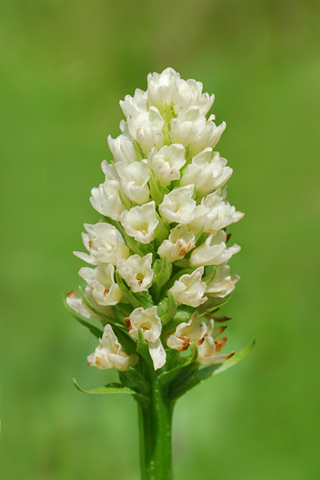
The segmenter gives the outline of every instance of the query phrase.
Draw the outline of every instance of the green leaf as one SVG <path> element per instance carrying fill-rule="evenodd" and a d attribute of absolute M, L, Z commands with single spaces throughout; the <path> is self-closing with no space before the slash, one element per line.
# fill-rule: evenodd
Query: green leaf
<path fill-rule="evenodd" d="M 116 282 L 120 288 L 122 292 L 123 295 L 126 299 L 132 306 L 135 309 L 143 306 L 137 299 L 133 293 L 125 284 L 122 278 L 118 272 L 117 270 L 115 273 L 116 278 Z"/>
<path fill-rule="evenodd" d="M 135 369 L 131 367 L 129 369 L 121 372 L 119 372 L 119 377 L 122 383 L 123 384 L 128 387 L 145 395 L 147 395 L 150 391 L 150 386 L 146 379 L 142 376 L 140 372 Z"/>
<path fill-rule="evenodd" d="M 166 325 L 167 324 L 171 321 L 175 314 L 177 309 L 177 305 L 173 296 L 171 292 L 167 292 L 167 297 L 163 298 L 159 303 L 157 307 L 157 312 L 161 320 L 162 325 Z"/>
<path fill-rule="evenodd" d="M 156 217 L 159 223 L 158 224 L 154 232 L 155 238 L 159 246 L 165 239 L 169 238 L 168 237 L 170 232 L 170 227 L 169 223 L 165 222 L 164 221 L 161 216 L 159 216 L 156 212 Z"/>
<path fill-rule="evenodd" d="M 159 375 L 159 381 L 162 385 L 167 384 L 172 381 L 174 383 L 178 382 L 180 377 L 184 376 L 184 369 L 194 363 L 198 356 L 198 351 L 197 346 L 193 342 L 191 349 L 191 355 L 184 357 L 180 357 L 179 361 L 174 367 L 167 371 L 165 371 Z"/>
<path fill-rule="evenodd" d="M 96 338 L 102 338 L 103 333 L 102 329 L 98 328 L 90 323 L 86 317 L 84 317 L 78 313 L 70 307 L 69 306 L 66 301 L 63 297 L 63 302 L 65 307 L 70 314 L 82 325 L 86 327 Z"/>
<path fill-rule="evenodd" d="M 112 307 L 113 313 L 118 322 L 124 325 L 125 325 L 125 318 L 129 317 L 132 311 L 132 307 L 130 304 L 121 302 Z"/>
<path fill-rule="evenodd" d="M 137 161 L 142 161 L 140 160 L 144 159 L 144 154 L 139 144 L 136 140 L 133 140 L 132 142 L 133 144 L 137 159 Z"/>
<path fill-rule="evenodd" d="M 172 399 L 176 399 L 203 381 L 210 376 L 215 375 L 224 371 L 240 362 L 244 358 L 250 353 L 255 344 L 255 338 L 247 347 L 237 353 L 232 357 L 221 364 L 217 364 L 202 368 L 198 368 L 191 371 L 189 375 L 180 382 L 175 382 L 172 386 L 170 393 Z"/>
<path fill-rule="evenodd" d="M 131 304 L 134 309 L 141 307 L 145 308 L 149 308 L 154 305 L 153 300 L 149 292 L 143 292 L 133 293 L 132 291 L 126 284 L 118 272 L 116 270 L 116 282 L 120 288 L 123 294 L 127 301 Z"/>
<path fill-rule="evenodd" d="M 138 255 L 140 256 L 144 256 L 148 254 L 149 253 L 155 253 L 154 247 L 151 243 L 149 244 L 144 244 L 140 242 L 137 242 L 134 238 L 129 236 L 125 231 L 123 234 L 123 236 L 129 248 L 133 253 Z"/>
<path fill-rule="evenodd" d="M 167 261 L 166 256 L 162 259 L 158 259 L 153 263 L 152 267 L 154 274 L 152 284 L 152 286 L 150 290 L 155 303 L 158 303 L 162 293 L 163 288 L 168 282 L 171 276 L 172 270 L 172 263 Z"/>
<path fill-rule="evenodd" d="M 208 286 L 213 279 L 214 279 L 216 272 L 216 266 L 213 265 L 212 267 L 213 267 L 209 274 L 205 276 L 205 277 L 201 280 L 205 282 L 207 286 Z"/>
<path fill-rule="evenodd" d="M 169 193 L 169 189 L 167 188 L 160 182 L 156 180 L 155 175 L 152 169 L 150 169 L 150 177 L 149 181 L 150 193 L 151 198 L 154 200 L 157 205 L 159 205 L 163 202 L 164 195 Z"/>
<path fill-rule="evenodd" d="M 122 327 L 120 328 L 113 325 L 112 326 L 112 327 L 119 341 L 123 347 L 124 351 L 129 355 L 136 353 L 136 341 L 128 332 L 126 327 Z"/>
<path fill-rule="evenodd" d="M 143 336 L 143 333 L 139 325 L 138 330 L 138 338 L 137 353 L 143 357 L 149 365 L 153 365 L 153 363 L 150 354 L 148 345 L 146 341 Z"/>
<path fill-rule="evenodd" d="M 134 295 L 143 306 L 146 309 L 152 307 L 154 304 L 152 297 L 148 291 L 146 291 L 142 292 L 134 293 Z"/>
<path fill-rule="evenodd" d="M 123 206 L 126 210 L 130 210 L 132 208 L 132 204 L 123 193 L 119 189 L 118 193 L 120 200 Z"/>
<path fill-rule="evenodd" d="M 84 393 L 91 394 L 129 394 L 135 396 L 136 400 L 144 404 L 148 403 L 149 399 L 146 396 L 139 393 L 132 389 L 122 385 L 118 383 L 112 383 L 89 390 L 85 390 L 80 387 L 75 379 L 73 379 L 73 383 L 78 390 Z"/>
<path fill-rule="evenodd" d="M 204 230 L 204 227 L 202 227 L 200 231 L 195 235 L 195 245 L 198 246 L 197 244 L 199 243 L 197 242 L 201 243 L 203 243 L 198 241 L 200 240 Z"/>

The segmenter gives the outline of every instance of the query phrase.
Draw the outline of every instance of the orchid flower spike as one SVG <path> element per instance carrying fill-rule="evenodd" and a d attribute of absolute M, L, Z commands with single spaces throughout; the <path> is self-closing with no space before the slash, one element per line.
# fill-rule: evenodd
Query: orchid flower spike
<path fill-rule="evenodd" d="M 202 83 L 191 79 L 184 81 L 174 69 L 168 68 L 161 73 L 148 74 L 146 91 L 137 89 L 132 96 L 128 94 L 120 104 L 124 117 L 120 123 L 120 134 L 115 138 L 107 137 L 111 154 L 102 162 L 103 182 L 91 190 L 91 205 L 102 216 L 97 224 L 84 224 L 85 232 L 82 236 L 86 253 L 75 251 L 75 255 L 90 265 L 80 269 L 79 274 L 85 283 L 84 290 L 70 293 L 67 299 L 67 307 L 81 322 L 100 319 L 104 329 L 95 352 L 88 357 L 89 364 L 102 368 L 115 368 L 122 372 L 134 368 L 129 355 L 136 355 L 136 369 L 144 361 L 156 371 L 165 369 L 174 352 L 179 364 L 181 352 L 189 349 L 198 365 L 210 365 L 225 362 L 231 354 L 219 353 L 226 341 L 217 339 L 224 327 L 215 327 L 211 315 L 233 292 L 240 277 L 230 273 L 229 260 L 241 249 L 237 244 L 229 245 L 230 234 L 225 231 L 244 216 L 226 200 L 226 185 L 233 172 L 216 148 L 226 126 L 225 122 L 216 125 L 214 115 L 209 113 L 214 101 L 214 96 L 204 92 Z"/>

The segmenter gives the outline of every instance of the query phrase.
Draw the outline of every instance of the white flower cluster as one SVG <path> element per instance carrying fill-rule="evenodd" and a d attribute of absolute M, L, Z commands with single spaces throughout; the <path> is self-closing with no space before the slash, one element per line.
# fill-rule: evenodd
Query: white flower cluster
<path fill-rule="evenodd" d="M 120 122 L 121 135 L 114 139 L 109 136 L 108 141 L 113 158 L 109 163 L 104 160 L 101 165 L 106 180 L 91 192 L 91 205 L 105 218 L 95 225 L 85 224 L 84 245 L 88 253 L 74 252 L 92 267 L 81 267 L 79 274 L 86 282 L 85 294 L 96 313 L 92 311 L 78 294 L 72 292 L 67 299 L 69 306 L 84 317 L 97 318 L 101 312 L 121 323 L 117 307 L 121 306 L 129 313 L 122 318 L 123 327 L 132 338 L 139 340 L 139 330 L 148 346 L 155 369 L 161 368 L 166 362 L 166 349 L 185 350 L 194 343 L 198 348 L 198 363 L 206 365 L 223 362 L 230 354 L 218 354 L 227 338 L 217 339 L 225 327 L 214 328 L 213 321 L 201 322 L 195 309 L 217 304 L 234 290 L 239 277 L 229 273 L 228 260 L 241 249 L 237 244 L 227 247 L 226 228 L 244 216 L 226 201 L 226 183 L 233 171 L 214 149 L 226 127 L 225 123 L 216 126 L 214 114 L 206 117 L 213 104 L 214 96 L 202 92 L 203 84 L 191 79 L 185 81 L 170 67 L 159 73 L 148 74 L 148 91 L 136 90 L 133 97 L 127 95 L 120 105 L 126 118 Z M 95 352 L 88 357 L 88 364 L 103 368 L 127 369 L 133 358 L 124 351 L 109 322 L 105 327 L 103 336 Z M 190 313 L 188 322 L 168 324 L 164 335 L 163 322 L 156 304 L 169 295 L 175 300 L 177 309 L 189 308 Z M 157 282 L 169 264 L 170 268 L 169 278 L 157 289 Z M 155 262 L 160 262 L 160 274 L 155 268 Z"/>

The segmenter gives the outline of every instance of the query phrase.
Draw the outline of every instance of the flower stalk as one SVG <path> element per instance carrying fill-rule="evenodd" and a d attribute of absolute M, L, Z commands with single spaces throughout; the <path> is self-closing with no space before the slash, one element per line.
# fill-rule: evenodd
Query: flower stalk
<path fill-rule="evenodd" d="M 129 394 L 138 402 L 140 432 L 141 472 L 143 480 L 172 480 L 172 454 L 171 435 L 173 407 L 179 397 L 204 380 L 233 366 L 251 350 L 253 344 L 239 352 L 222 353 L 227 340 L 224 334 L 228 317 L 215 315 L 232 295 L 239 277 L 230 273 L 228 262 L 241 248 L 236 244 L 229 246 L 230 234 L 225 231 L 244 216 L 226 201 L 226 184 L 233 171 L 215 148 L 226 126 L 224 122 L 216 126 L 214 115 L 207 116 L 215 97 L 202 92 L 202 84 L 191 79 L 186 81 L 169 67 L 160 74 L 149 74 L 147 92 L 137 89 L 133 97 L 128 95 L 119 103 L 126 118 L 120 122 L 121 134 L 115 139 L 107 137 L 113 159 L 101 162 L 105 181 L 91 191 L 91 205 L 102 217 L 96 225 L 86 224 L 82 237 L 87 253 L 73 252 L 90 266 L 80 268 L 79 275 L 85 282 L 85 288 L 69 292 L 65 301 L 68 311 L 98 339 L 98 346 L 88 357 L 88 365 L 102 369 L 115 368 L 119 373 L 119 382 L 106 385 L 87 391 L 75 384 L 79 390 L 92 394 Z"/>
<path fill-rule="evenodd" d="M 172 418 L 174 403 L 170 398 L 168 394 L 168 386 L 162 386 L 159 382 L 158 375 L 154 375 L 150 382 L 151 386 L 149 401 L 147 405 L 139 404 L 140 454 L 140 458 L 141 476 L 142 480 L 172 480 Z"/>

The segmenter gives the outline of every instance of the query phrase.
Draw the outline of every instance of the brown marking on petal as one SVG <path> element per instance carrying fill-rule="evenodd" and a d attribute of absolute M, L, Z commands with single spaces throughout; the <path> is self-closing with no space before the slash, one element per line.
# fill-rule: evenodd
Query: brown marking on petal
<path fill-rule="evenodd" d="M 138 284 L 141 285 L 143 281 L 144 280 L 140 278 L 139 274 L 135 274 L 135 278 L 136 278 Z"/>
<path fill-rule="evenodd" d="M 136 229 L 139 231 L 145 236 L 147 235 L 147 232 L 145 230 L 141 229 Z"/>
<path fill-rule="evenodd" d="M 101 358 L 100 357 L 96 357 L 95 360 L 95 365 L 98 366 L 100 365 L 100 362 Z"/>
<path fill-rule="evenodd" d="M 70 291 L 65 295 L 70 298 L 74 297 L 74 291 L 72 290 Z"/>
<path fill-rule="evenodd" d="M 115 356 L 116 355 L 119 349 L 119 348 L 117 345 L 114 351 Z"/>
<path fill-rule="evenodd" d="M 227 359 L 231 358 L 235 353 L 235 351 L 232 351 L 227 357 Z"/>
<path fill-rule="evenodd" d="M 203 336 L 197 343 L 198 347 L 200 344 L 201 346 L 204 341 L 206 336 L 208 336 L 208 333 L 205 333 Z"/>
<path fill-rule="evenodd" d="M 181 337 L 176 337 L 182 340 L 183 342 L 182 346 L 177 350 L 182 351 L 183 351 L 187 350 L 190 344 L 190 341 L 188 337 L 184 336 L 179 336 Z"/>
<path fill-rule="evenodd" d="M 222 322 L 226 321 L 231 320 L 231 317 L 223 316 L 219 317 L 213 317 L 214 321 L 220 323 L 218 322 Z"/>
<path fill-rule="evenodd" d="M 104 292 L 104 296 L 107 296 L 108 295 L 110 290 L 109 289 L 105 289 Z"/>
<path fill-rule="evenodd" d="M 93 243 L 90 239 L 89 244 L 89 248 L 92 248 L 93 244 Z"/>
<path fill-rule="evenodd" d="M 125 319 L 126 327 L 130 330 L 132 330 L 133 329 L 130 318 L 128 317 L 126 318 Z"/>
<path fill-rule="evenodd" d="M 180 249 L 180 254 L 183 255 L 187 254 L 190 250 L 190 244 L 187 244 L 187 245 L 181 248 Z"/>
<path fill-rule="evenodd" d="M 141 322 L 140 328 L 141 328 L 143 332 L 147 330 L 149 330 L 149 328 L 145 326 L 145 322 L 143 322 L 142 324 Z"/>
<path fill-rule="evenodd" d="M 222 337 L 224 338 L 218 339 L 214 341 L 216 349 L 216 353 L 219 353 L 224 346 L 227 340 L 227 337 Z"/>
<path fill-rule="evenodd" d="M 227 244 L 232 234 L 230 232 L 228 235 L 227 233 L 226 242 Z"/>

